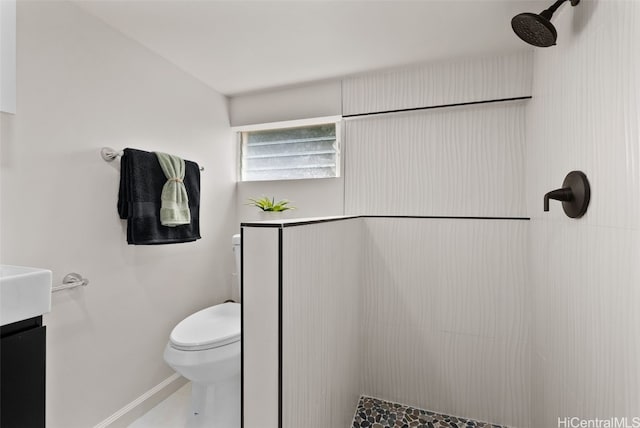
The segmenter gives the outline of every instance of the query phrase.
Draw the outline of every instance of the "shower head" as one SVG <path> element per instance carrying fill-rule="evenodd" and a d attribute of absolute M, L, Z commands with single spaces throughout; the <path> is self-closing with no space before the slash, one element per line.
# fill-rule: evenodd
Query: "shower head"
<path fill-rule="evenodd" d="M 548 47 L 556 44 L 557 32 L 555 28 L 551 22 L 541 14 L 527 13 L 521 13 L 512 18 L 511 25 L 514 32 L 524 41 L 534 46 L 541 47 Z"/>
<path fill-rule="evenodd" d="M 512 28 L 516 35 L 526 42 L 534 46 L 541 47 L 548 47 L 556 44 L 557 32 L 554 26 L 550 21 L 553 14 L 565 0 L 558 0 L 550 7 L 539 14 L 529 13 L 521 13 L 512 18 L 511 23 Z M 578 4 L 580 0 L 571 0 L 571 4 L 574 6 Z"/>

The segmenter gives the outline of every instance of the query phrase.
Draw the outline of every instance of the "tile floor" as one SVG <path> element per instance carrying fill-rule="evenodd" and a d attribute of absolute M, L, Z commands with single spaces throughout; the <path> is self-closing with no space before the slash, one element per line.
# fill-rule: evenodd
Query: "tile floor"
<path fill-rule="evenodd" d="M 440 414 L 370 397 L 362 396 L 359 401 L 354 417 L 352 428 L 465 428 L 507 428 L 502 426 L 446 415 Z"/>
<path fill-rule="evenodd" d="M 191 383 L 188 383 L 182 387 L 150 410 L 140 418 L 130 424 L 128 428 L 182 428 L 186 427 L 191 390 Z"/>
<path fill-rule="evenodd" d="M 363 396 L 358 403 L 351 428 L 488 428 L 508 428 L 501 426 L 432 412 L 374 398 Z M 157 405 L 144 415 L 131 424 L 128 428 L 182 428 L 186 427 L 191 389 L 192 384 L 188 383 Z"/>

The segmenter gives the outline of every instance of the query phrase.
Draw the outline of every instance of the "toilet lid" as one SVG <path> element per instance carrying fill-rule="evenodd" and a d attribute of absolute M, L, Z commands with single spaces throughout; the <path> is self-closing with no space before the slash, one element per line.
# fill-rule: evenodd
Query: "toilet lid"
<path fill-rule="evenodd" d="M 200 350 L 209 349 L 226 345 L 240 340 L 241 327 L 240 316 L 240 304 L 236 303 L 224 303 L 207 308 L 193 314 L 181 321 L 173 330 L 170 335 L 171 346 L 177 349 L 186 350 Z"/>

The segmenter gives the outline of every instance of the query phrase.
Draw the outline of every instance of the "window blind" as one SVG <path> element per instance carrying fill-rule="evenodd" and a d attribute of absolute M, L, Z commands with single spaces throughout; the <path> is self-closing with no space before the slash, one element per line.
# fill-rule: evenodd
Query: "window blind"
<path fill-rule="evenodd" d="M 336 135 L 336 123 L 324 124 L 292 128 L 242 132 L 242 155 L 241 167 L 243 181 L 277 180 L 338 177 L 338 165 L 339 153 Z"/>

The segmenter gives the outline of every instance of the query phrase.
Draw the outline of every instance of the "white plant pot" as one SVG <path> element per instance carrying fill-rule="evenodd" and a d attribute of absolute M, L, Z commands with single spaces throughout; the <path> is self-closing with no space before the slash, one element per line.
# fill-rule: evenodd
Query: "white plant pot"
<path fill-rule="evenodd" d="M 265 211 L 259 210 L 259 219 L 262 221 L 273 221 L 285 219 L 293 218 L 292 210 L 280 211 Z"/>

